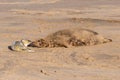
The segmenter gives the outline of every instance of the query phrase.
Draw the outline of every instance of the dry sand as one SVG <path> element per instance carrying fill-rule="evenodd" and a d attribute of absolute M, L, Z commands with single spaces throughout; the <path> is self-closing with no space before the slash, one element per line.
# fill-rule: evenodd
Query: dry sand
<path fill-rule="evenodd" d="M 120 2 L 119 0 L 0 0 L 0 45 L 1 43 L 0 52 L 0 80 L 67 80 L 119 80 L 120 78 L 120 4 L 119 6 Z M 113 42 L 109 43 L 92 46 L 88 46 L 71 48 L 32 48 L 36 51 L 35 53 L 19 52 L 13 52 L 9 50 L 8 50 L 7 46 L 9 46 L 13 41 L 23 39 L 28 39 L 33 40 L 45 37 L 49 34 L 62 29 L 69 28 L 74 28 L 76 27 L 80 27 L 90 29 L 95 31 L 103 35 L 104 36 L 113 40 Z"/>

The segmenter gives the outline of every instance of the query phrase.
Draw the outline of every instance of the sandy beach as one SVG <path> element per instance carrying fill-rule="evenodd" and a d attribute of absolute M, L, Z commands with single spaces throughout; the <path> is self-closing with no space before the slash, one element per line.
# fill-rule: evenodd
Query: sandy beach
<path fill-rule="evenodd" d="M 72 80 L 119 80 L 120 78 L 120 4 L 119 6 L 120 2 L 119 0 L 0 0 L 0 45 L 1 43 L 0 50 L 0 80 L 67 80 L 65 79 Z M 8 46 L 12 44 L 15 41 L 23 39 L 35 40 L 38 39 L 43 38 L 50 34 L 59 30 L 66 29 L 71 29 L 74 28 L 83 28 L 92 30 L 97 32 L 105 37 L 113 40 L 113 41 L 109 43 L 96 45 L 92 46 L 83 46 L 71 48 L 32 48 L 36 51 L 34 53 L 22 52 L 15 52 L 8 49 Z"/>

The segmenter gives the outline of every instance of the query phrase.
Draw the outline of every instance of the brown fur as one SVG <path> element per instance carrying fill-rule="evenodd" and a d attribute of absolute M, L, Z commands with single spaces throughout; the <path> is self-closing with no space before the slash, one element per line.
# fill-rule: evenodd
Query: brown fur
<path fill-rule="evenodd" d="M 35 47 L 43 48 L 46 47 L 67 47 L 65 48 L 76 46 L 92 45 L 100 44 L 109 42 L 113 41 L 111 39 L 107 39 L 100 35 L 96 32 L 86 29 L 83 29 L 76 28 L 72 29 L 67 29 L 58 31 L 52 34 L 47 36 L 46 38 L 37 40 L 32 42 L 30 45 L 30 46 Z"/>

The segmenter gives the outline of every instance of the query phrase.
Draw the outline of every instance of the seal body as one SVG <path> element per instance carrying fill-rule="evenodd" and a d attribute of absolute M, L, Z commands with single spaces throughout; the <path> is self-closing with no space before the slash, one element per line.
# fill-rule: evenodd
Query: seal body
<path fill-rule="evenodd" d="M 43 39 L 39 39 L 35 41 L 33 41 L 30 45 L 33 47 L 40 47 L 38 48 L 47 47 L 64 47 L 68 48 L 69 47 L 80 46 L 95 45 L 105 43 L 113 41 L 110 39 L 105 38 L 96 32 L 88 29 L 75 28 L 73 29 L 66 29 L 58 31 L 49 35 Z"/>

